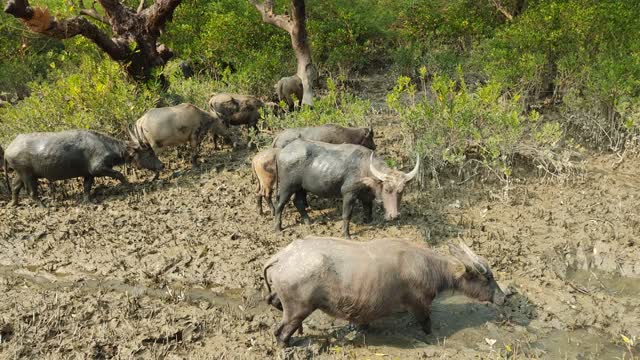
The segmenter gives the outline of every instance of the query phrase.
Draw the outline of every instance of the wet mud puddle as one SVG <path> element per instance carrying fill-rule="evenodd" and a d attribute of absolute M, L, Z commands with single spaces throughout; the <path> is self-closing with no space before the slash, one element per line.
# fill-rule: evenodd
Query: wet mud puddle
<path fill-rule="evenodd" d="M 521 335 L 497 324 L 503 321 L 499 307 L 474 302 L 461 294 L 446 292 L 437 298 L 433 305 L 432 313 L 433 333 L 426 337 L 410 314 L 399 314 L 374 322 L 366 334 L 354 334 L 344 321 L 335 321 L 318 311 L 304 323 L 307 327 L 354 344 L 361 344 L 356 348 L 376 351 L 385 354 L 391 354 L 400 349 L 427 349 L 434 344 L 463 349 L 500 353 L 513 352 L 536 358 L 563 359 L 604 359 L 629 358 L 638 354 L 637 344 L 630 348 L 620 339 L 613 339 L 594 329 L 584 329 L 540 331 L 528 327 L 527 323 L 521 324 L 519 331 L 536 334 L 530 341 L 522 341 Z M 0 279 L 17 282 L 47 290 L 60 290 L 71 289 L 89 292 L 109 291 L 134 296 L 169 300 L 175 299 L 196 305 L 205 302 L 211 305 L 241 312 L 262 313 L 275 311 L 261 301 L 261 294 L 253 290 L 233 289 L 218 293 L 206 288 L 190 288 L 177 285 L 168 285 L 163 288 L 154 288 L 112 279 L 100 279 L 91 274 L 52 273 L 37 267 L 0 266 Z M 602 291 L 617 297 L 636 297 L 640 292 L 640 279 L 633 278 L 615 277 L 605 273 L 580 270 L 568 273 L 567 278 L 576 288 L 586 292 Z M 303 346 L 306 341 L 302 339 L 296 346 Z M 640 314 L 637 310 L 630 314 Z"/>
<path fill-rule="evenodd" d="M 38 287 L 45 290 L 53 290 L 74 289 L 87 292 L 110 291 L 135 297 L 140 297 L 144 296 L 157 299 L 169 300 L 174 299 L 193 304 L 197 304 L 201 302 L 206 302 L 213 306 L 232 308 L 238 308 L 243 311 L 260 307 L 266 309 L 267 305 L 260 302 L 261 296 L 259 292 L 246 292 L 242 289 L 232 289 L 219 293 L 206 288 L 190 288 L 177 285 L 168 285 L 163 288 L 154 288 L 136 284 L 132 284 L 119 280 L 98 278 L 90 274 L 83 274 L 53 273 L 41 270 L 36 267 L 26 267 L 4 266 L 0 265 L 0 278 L 22 281 L 31 286 Z"/>

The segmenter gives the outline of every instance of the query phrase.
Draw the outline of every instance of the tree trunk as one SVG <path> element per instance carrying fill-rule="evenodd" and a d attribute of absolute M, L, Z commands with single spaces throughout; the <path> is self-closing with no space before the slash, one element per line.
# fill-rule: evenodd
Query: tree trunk
<path fill-rule="evenodd" d="M 316 74 L 315 68 L 312 62 L 311 52 L 306 31 L 306 13 L 304 0 L 292 0 L 292 17 L 287 14 L 283 15 L 277 15 L 273 13 L 273 0 L 266 0 L 260 3 L 255 0 L 250 0 L 251 2 L 261 14 L 264 22 L 278 27 L 286 31 L 290 34 L 292 45 L 297 61 L 297 74 L 302 81 L 303 87 L 303 94 L 302 105 L 313 106 L 313 86 Z"/>
<path fill-rule="evenodd" d="M 72 2 L 74 6 L 79 9 L 79 15 L 66 19 L 58 19 L 50 15 L 49 9 L 40 7 L 30 7 L 28 0 L 7 0 L 4 12 L 21 20 L 29 30 L 57 39 L 66 39 L 81 35 L 93 42 L 113 60 L 125 65 L 126 69 L 130 76 L 139 81 L 150 80 L 152 68 L 163 65 L 174 55 L 164 44 L 158 44 L 157 40 L 166 22 L 170 20 L 174 10 L 183 0 L 155 0 L 151 7 L 145 8 L 142 0 L 137 10 L 131 9 L 118 0 L 97 0 L 104 10 L 105 16 L 101 15 L 93 5 L 90 9 L 84 7 L 83 0 Z M 102 30 L 87 18 L 110 25 L 113 34 L 109 35 Z M 135 47 L 131 46 L 135 42 Z"/>
<path fill-rule="evenodd" d="M 293 0 L 293 27 L 290 33 L 292 44 L 297 60 L 297 74 L 302 81 L 303 87 L 303 95 L 302 104 L 305 105 L 313 106 L 313 90 L 314 70 L 311 57 L 311 51 L 308 42 L 306 28 L 306 19 L 305 4 L 304 0 Z"/>

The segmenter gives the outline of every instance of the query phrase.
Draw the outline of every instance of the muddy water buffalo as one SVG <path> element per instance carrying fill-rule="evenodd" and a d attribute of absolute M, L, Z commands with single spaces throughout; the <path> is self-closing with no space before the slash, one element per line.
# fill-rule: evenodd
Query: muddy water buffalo
<path fill-rule="evenodd" d="M 372 321 L 401 310 L 412 312 L 427 335 L 431 332 L 431 304 L 438 293 L 448 289 L 460 290 L 469 297 L 501 305 L 506 297 L 496 282 L 486 260 L 478 256 L 462 242 L 458 245 L 449 245 L 451 256 L 437 254 L 425 245 L 398 239 L 380 239 L 367 242 L 357 242 L 333 238 L 307 237 L 291 243 L 272 257 L 265 265 L 263 272 L 269 294 L 267 300 L 269 304 L 283 311 L 283 318 L 275 332 L 278 344 L 286 346 L 295 330 L 302 329 L 302 321 L 317 309 L 335 317 L 347 320 L 354 324 L 367 325 Z"/>
<path fill-rule="evenodd" d="M 308 140 L 312 140 L 336 144 L 349 143 L 358 145 L 362 145 L 375 151 L 376 147 L 373 139 L 374 133 L 372 128 L 347 128 L 332 124 L 327 124 L 322 126 L 316 127 L 297 128 L 287 129 L 280 133 L 272 143 L 273 148 L 282 148 L 299 137 Z M 277 174 L 275 170 L 275 157 L 277 152 L 272 149 L 268 149 L 261 152 L 255 156 L 252 163 L 254 171 L 259 182 L 257 200 L 259 214 L 262 214 L 262 199 L 264 198 L 269 205 L 273 214 L 274 210 L 271 197 Z"/>
<path fill-rule="evenodd" d="M 266 106 L 261 100 L 255 97 L 247 95 L 231 94 L 222 93 L 214 95 L 209 101 L 209 107 L 211 112 L 215 113 L 224 121 L 230 125 L 237 126 L 245 125 L 248 128 L 253 128 L 257 133 L 259 130 L 257 124 L 261 116 L 260 109 Z M 218 134 L 214 132 L 214 145 L 217 149 L 217 137 L 224 134 Z"/>
<path fill-rule="evenodd" d="M 156 156 L 152 148 L 141 142 L 138 136 L 130 130 L 132 141 L 128 142 L 118 140 L 96 131 L 80 130 L 70 130 L 56 133 L 35 133 L 18 135 L 9 145 L 5 152 L 4 172 L 13 169 L 16 174 L 12 186 L 12 196 L 13 204 L 17 205 L 19 192 L 24 186 L 38 206 L 43 206 L 38 196 L 38 178 L 44 178 L 51 180 L 60 180 L 78 177 L 84 177 L 84 201 L 90 201 L 90 193 L 95 177 L 107 176 L 118 180 L 122 183 L 127 183 L 126 177 L 111 167 L 129 162 L 140 168 L 144 168 L 156 171 L 161 170 L 163 166 Z"/>
<path fill-rule="evenodd" d="M 136 121 L 135 127 L 144 143 L 149 144 L 157 154 L 165 147 L 190 142 L 192 154 L 190 159 L 194 168 L 197 164 L 197 160 L 200 145 L 207 132 L 212 128 L 214 132 L 228 136 L 229 134 L 229 128 L 218 117 L 208 113 L 189 103 L 184 103 L 174 106 L 151 109 Z M 155 174 L 155 179 L 159 178 L 159 170 Z"/>
<path fill-rule="evenodd" d="M 298 75 L 292 75 L 294 76 L 284 77 L 279 80 L 275 86 L 276 93 L 279 101 L 284 101 L 288 105 L 289 111 L 293 111 L 296 105 L 300 106 L 302 105 L 303 91 L 303 86 L 302 81 Z"/>
<path fill-rule="evenodd" d="M 258 183 L 256 200 L 258 212 L 261 216 L 263 214 L 262 203 L 262 199 L 266 200 L 268 205 L 271 210 L 272 214 L 276 214 L 272 200 L 272 194 L 276 179 L 276 157 L 280 150 L 281 149 L 269 148 L 258 153 L 252 160 L 252 169 Z"/>
<path fill-rule="evenodd" d="M 316 127 L 294 128 L 283 130 L 274 140 L 271 147 L 279 148 L 283 148 L 294 140 L 300 137 L 304 139 L 318 141 L 335 144 L 352 144 L 361 145 L 375 151 L 376 147 L 374 140 L 374 132 L 372 127 L 366 128 L 348 128 L 333 124 L 324 124 L 326 125 Z"/>
<path fill-rule="evenodd" d="M 305 209 L 306 191 L 322 197 L 343 197 L 343 236 L 349 239 L 349 223 L 356 200 L 361 200 L 365 213 L 365 222 L 372 220 L 373 199 L 382 201 L 386 220 L 392 220 L 399 216 L 400 202 L 405 185 L 417 175 L 419 167 L 419 157 L 417 160 L 414 169 L 408 174 L 386 167 L 382 160 L 374 157 L 373 151 L 363 146 L 350 144 L 332 144 L 296 139 L 280 151 L 276 157 L 277 172 L 279 187 L 274 223 L 276 231 L 281 231 L 281 220 L 283 208 L 294 194 L 294 204 L 300 213 L 304 221 L 307 225 L 310 221 Z"/>

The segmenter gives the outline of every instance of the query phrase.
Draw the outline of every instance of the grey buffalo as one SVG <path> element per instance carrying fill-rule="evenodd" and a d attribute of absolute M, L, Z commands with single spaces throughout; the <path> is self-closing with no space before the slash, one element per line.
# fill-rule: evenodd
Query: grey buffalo
<path fill-rule="evenodd" d="M 156 153 L 160 153 L 162 149 L 168 146 L 177 145 L 185 143 L 189 143 L 191 147 L 191 161 L 194 168 L 197 164 L 197 159 L 201 142 L 209 130 L 229 137 L 229 128 L 218 117 L 200 109 L 194 105 L 189 103 L 183 103 L 175 106 L 151 109 L 140 118 L 136 122 L 135 126 L 143 142 L 149 144 Z M 155 174 L 155 179 L 159 178 L 159 170 Z"/>
<path fill-rule="evenodd" d="M 279 101 L 283 101 L 288 105 L 289 111 L 293 111 L 296 105 L 300 106 L 302 105 L 303 91 L 303 86 L 302 81 L 298 75 L 292 75 L 294 76 L 284 77 L 279 80 L 275 86 L 276 93 Z"/>
<path fill-rule="evenodd" d="M 291 142 L 299 137 L 306 140 L 312 140 L 335 144 L 354 144 L 361 145 L 375 151 L 376 147 L 374 140 L 374 132 L 372 127 L 366 128 L 350 128 L 332 124 L 326 124 L 322 126 L 286 129 L 277 136 L 272 143 L 272 147 L 277 148 L 283 148 Z"/>
<path fill-rule="evenodd" d="M 419 167 L 419 157 L 412 172 L 406 174 L 400 171 L 389 169 L 382 160 L 375 157 L 372 150 L 359 145 L 347 144 L 330 144 L 296 139 L 280 151 L 277 156 L 278 202 L 275 211 L 274 227 L 276 231 L 281 231 L 282 210 L 293 194 L 294 204 L 307 225 L 310 221 L 305 208 L 306 193 L 310 192 L 321 197 L 343 197 L 343 237 L 350 238 L 349 224 L 356 201 L 360 200 L 364 209 L 366 223 L 372 219 L 373 199 L 382 201 L 386 220 L 396 219 L 400 214 L 399 208 L 405 185 L 417 175 Z"/>
<path fill-rule="evenodd" d="M 308 140 L 312 140 L 336 144 L 348 143 L 361 145 L 373 150 L 377 148 L 374 142 L 374 132 L 372 128 L 347 128 L 332 124 L 327 124 L 322 126 L 286 129 L 275 138 L 272 144 L 273 148 L 262 151 L 255 156 L 252 161 L 252 167 L 255 175 L 258 181 L 257 200 L 258 213 L 262 215 L 262 200 L 265 199 L 273 214 L 275 210 L 271 198 L 277 175 L 275 165 L 277 151 L 299 137 Z"/>
<path fill-rule="evenodd" d="M 38 205 L 43 206 L 38 196 L 38 179 L 59 180 L 80 177 L 84 177 L 84 201 L 90 201 L 90 193 L 95 177 L 110 177 L 118 180 L 122 183 L 127 183 L 126 177 L 111 167 L 128 163 L 133 163 L 136 167 L 159 171 L 163 166 L 156 156 L 152 148 L 142 143 L 137 135 L 130 130 L 131 141 L 127 142 L 116 139 L 99 132 L 84 130 L 70 130 L 56 133 L 34 133 L 18 135 L 7 147 L 5 153 L 4 167 L 5 175 L 8 181 L 7 171 L 12 168 L 16 174 L 12 184 L 12 203 L 17 206 L 19 192 L 24 187 Z"/>
<path fill-rule="evenodd" d="M 286 346 L 296 329 L 302 330 L 302 321 L 318 308 L 331 316 L 347 320 L 354 324 L 367 326 L 372 321 L 402 310 L 412 312 L 427 335 L 431 332 L 431 305 L 437 294 L 447 289 L 459 290 L 469 297 L 502 305 L 506 297 L 496 282 L 486 260 L 478 256 L 462 242 L 458 245 L 449 245 L 451 256 L 439 254 L 429 249 L 425 244 L 396 239 L 379 239 L 366 242 L 357 242 L 333 238 L 308 237 L 291 243 L 272 257 L 264 266 L 263 272 L 268 291 L 268 303 L 283 311 L 283 317 L 275 332 L 278 344 Z"/>

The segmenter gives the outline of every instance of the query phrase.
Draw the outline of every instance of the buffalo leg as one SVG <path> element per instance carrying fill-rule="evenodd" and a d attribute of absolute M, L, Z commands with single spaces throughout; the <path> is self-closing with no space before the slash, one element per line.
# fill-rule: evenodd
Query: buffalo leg
<path fill-rule="evenodd" d="M 94 171 L 93 175 L 96 176 L 103 176 L 110 177 L 119 181 L 123 184 L 128 184 L 128 180 L 125 178 L 123 174 L 116 170 L 109 168 L 104 168 L 97 171 Z"/>
<path fill-rule="evenodd" d="M 295 206 L 300 214 L 303 221 L 306 225 L 310 225 L 310 220 L 305 208 L 305 203 L 306 193 L 303 191 L 299 191 L 295 193 L 293 201 Z"/>
<path fill-rule="evenodd" d="M 199 153 L 199 146 L 201 142 L 201 137 L 199 133 L 199 132 L 191 136 L 191 145 L 192 155 L 191 157 L 192 167 L 195 168 L 198 166 L 197 160 Z"/>
<path fill-rule="evenodd" d="M 256 197 L 256 201 L 258 213 L 259 215 L 263 215 L 263 211 L 262 204 L 263 197 L 262 193 L 259 193 Z"/>
<path fill-rule="evenodd" d="M 87 203 L 91 202 L 91 189 L 93 185 L 94 181 L 94 177 L 92 176 L 85 176 L 83 186 L 84 190 L 83 197 L 83 201 Z"/>
<path fill-rule="evenodd" d="M 352 214 L 355 201 L 356 200 L 352 193 L 344 193 L 343 196 L 343 212 L 342 216 L 343 222 L 343 235 L 345 239 L 350 239 L 349 227 L 350 221 Z"/>
<path fill-rule="evenodd" d="M 272 199 L 272 194 L 270 193 L 266 196 L 266 200 L 271 212 L 271 214 L 275 214 L 275 208 Z"/>
<path fill-rule="evenodd" d="M 212 135 L 213 138 L 214 150 L 218 150 L 220 149 L 218 145 L 218 140 L 219 136 L 214 133 Z"/>
<path fill-rule="evenodd" d="M 38 186 L 38 179 L 35 177 L 31 177 L 25 182 L 30 194 L 32 199 L 36 204 L 36 205 L 40 207 L 44 207 L 44 205 L 40 199 L 39 197 Z"/>
<path fill-rule="evenodd" d="M 278 232 L 282 230 L 282 212 L 285 206 L 290 199 L 293 194 L 289 192 L 284 192 L 286 193 L 280 193 L 279 195 L 278 204 L 275 210 L 274 221 L 274 227 L 275 231 L 279 231 Z"/>
<path fill-rule="evenodd" d="M 307 318 L 313 311 L 315 309 L 309 308 L 291 309 L 285 308 L 283 314 L 283 320 L 279 329 L 277 336 L 277 341 L 279 345 L 285 347 L 289 345 L 290 338 L 297 330 L 302 331 L 302 326 L 303 320 Z"/>
<path fill-rule="evenodd" d="M 363 214 L 364 222 L 369 224 L 372 220 L 373 214 L 373 201 L 369 199 L 361 199 L 361 201 L 363 208 Z"/>
<path fill-rule="evenodd" d="M 11 187 L 12 195 L 12 205 L 17 207 L 18 203 L 18 196 L 20 192 L 24 185 L 24 183 L 20 177 L 16 176 L 13 180 L 12 182 L 13 182 Z"/>
<path fill-rule="evenodd" d="M 411 311 L 418 322 L 421 326 L 426 335 L 431 335 L 431 318 L 430 320 L 431 306 L 429 305 L 424 305 L 417 304 L 411 307 Z"/>

